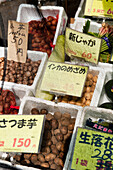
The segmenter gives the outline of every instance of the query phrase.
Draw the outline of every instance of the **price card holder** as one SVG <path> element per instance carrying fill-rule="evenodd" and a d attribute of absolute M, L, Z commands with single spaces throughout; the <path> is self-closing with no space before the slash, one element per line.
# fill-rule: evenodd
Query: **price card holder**
<path fill-rule="evenodd" d="M 92 16 L 101 17 L 113 18 L 113 1 L 111 0 L 87 0 L 86 3 L 84 15 L 88 16 Z"/>
<path fill-rule="evenodd" d="M 71 170 L 81 170 L 90 169 L 94 170 L 101 169 L 112 169 L 113 163 L 113 143 L 112 138 L 113 140 L 113 135 L 105 133 L 92 130 L 81 128 L 77 128 L 77 132 L 75 144 L 73 151 L 73 153 L 71 165 Z"/>
<path fill-rule="evenodd" d="M 38 153 L 40 150 L 40 148 L 42 140 L 43 130 L 44 130 L 45 116 L 43 115 L 0 115 L 0 151 L 7 152 L 19 152 L 34 153 Z"/>
<path fill-rule="evenodd" d="M 69 28 L 66 28 L 65 41 L 65 50 L 66 54 L 70 57 L 78 57 L 84 59 L 86 61 L 96 64 L 98 63 L 98 60 L 100 52 L 101 42 L 102 40 L 99 38 L 94 37 L 77 31 L 73 30 Z"/>
<path fill-rule="evenodd" d="M 82 94 L 85 82 L 88 70 L 88 67 L 84 66 L 74 65 L 62 63 L 54 62 L 52 62 L 48 61 L 45 70 L 41 84 L 40 90 L 41 89 L 43 91 L 48 91 L 53 93 L 57 95 L 68 95 L 80 97 L 82 96 Z"/>
<path fill-rule="evenodd" d="M 27 52 L 28 35 L 28 23 L 22 23 L 14 21 L 9 20 L 8 23 L 8 58 L 6 59 L 11 60 L 18 62 L 24 63 L 26 62 Z"/>

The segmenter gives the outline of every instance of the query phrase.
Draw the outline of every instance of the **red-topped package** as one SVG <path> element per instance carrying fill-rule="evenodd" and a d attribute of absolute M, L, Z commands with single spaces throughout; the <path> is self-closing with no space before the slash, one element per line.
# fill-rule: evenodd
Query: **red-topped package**
<path fill-rule="evenodd" d="M 28 45 L 29 44 L 28 48 L 31 50 L 38 51 L 47 52 L 48 56 L 50 56 L 52 47 L 53 47 L 53 42 L 55 34 L 56 28 L 58 21 L 58 16 L 55 18 L 51 16 L 46 17 L 48 18 L 44 18 L 40 21 L 33 20 L 29 22 L 29 41 Z"/>
<path fill-rule="evenodd" d="M 8 90 L 2 90 L 1 94 L 0 95 L 0 114 L 17 114 L 17 109 L 14 109 L 15 105 L 16 107 L 16 102 L 15 97 L 13 93 L 14 92 L 12 92 Z M 13 107 L 13 108 L 10 107 L 14 106 Z"/>

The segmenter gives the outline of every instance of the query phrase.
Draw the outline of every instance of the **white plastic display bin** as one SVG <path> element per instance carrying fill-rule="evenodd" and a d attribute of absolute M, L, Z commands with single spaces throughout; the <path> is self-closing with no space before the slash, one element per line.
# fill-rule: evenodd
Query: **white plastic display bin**
<path fill-rule="evenodd" d="M 73 149 L 75 134 L 77 125 L 78 126 L 80 126 L 80 122 L 82 110 L 82 107 L 78 106 L 71 105 L 63 103 L 60 103 L 56 104 L 50 101 L 48 101 L 41 99 L 33 97 L 25 97 L 22 102 L 20 107 L 19 114 L 29 114 L 27 115 L 31 114 L 30 112 L 33 107 L 34 109 L 34 107 L 39 109 L 39 110 L 43 108 L 47 109 L 49 111 L 47 112 L 53 113 L 57 111 L 60 111 L 62 113 L 69 112 L 73 118 L 76 118 L 76 121 L 74 129 L 70 143 L 69 148 L 65 162 L 63 170 L 68 170 L 70 163 L 71 156 L 72 152 L 72 147 Z M 37 169 L 38 168 L 34 168 L 21 165 L 15 164 L 17 163 L 12 164 L 12 163 L 1 159 L 2 155 L 2 152 L 0 152 L 0 163 L 4 163 L 12 167 L 16 167 L 21 169 L 24 170 L 30 169 L 29 170 Z M 13 153 L 12 154 L 13 156 Z"/>
<path fill-rule="evenodd" d="M 34 81 L 32 85 L 31 86 L 22 84 L 19 84 L 11 82 L 6 82 L 5 80 L 4 85 L 10 86 L 14 89 L 16 87 L 21 88 L 19 89 L 23 88 L 27 90 L 31 90 L 35 95 L 36 88 L 42 75 L 44 68 L 44 67 L 46 63 L 48 58 L 47 53 L 45 53 L 37 51 L 32 51 L 28 50 L 27 53 L 28 59 L 29 57 L 32 61 L 36 61 L 41 60 L 41 62 L 36 75 L 34 79 Z M 4 57 L 4 47 L 0 47 L 0 57 Z M 0 86 L 2 83 L 2 81 L 0 81 Z"/>
<path fill-rule="evenodd" d="M 81 126 L 85 128 L 86 126 L 85 127 L 86 121 L 88 118 L 97 119 L 99 118 L 107 120 L 113 121 L 113 111 L 111 109 L 107 109 L 95 107 L 90 107 L 86 106 L 82 111 L 82 116 L 80 120 L 80 124 L 83 125 Z"/>
<path fill-rule="evenodd" d="M 63 34 L 65 30 L 67 22 L 67 16 L 63 7 L 55 6 L 42 6 L 40 9 L 44 17 L 53 16 L 51 17 L 56 17 L 57 15 L 59 16 L 57 25 L 56 32 L 54 38 L 53 43 L 55 46 L 57 39 L 58 35 Z M 28 22 L 32 20 L 40 20 L 40 16 L 38 14 L 34 5 L 25 4 L 21 4 L 19 7 L 17 15 L 17 19 L 15 19 L 19 22 L 27 23 Z"/>
<path fill-rule="evenodd" d="M 108 120 L 113 121 L 113 111 L 109 109 L 105 109 L 92 106 L 87 106 L 83 108 L 81 116 L 80 123 L 79 122 L 80 126 L 78 127 L 87 128 L 88 130 L 88 127 L 86 127 L 86 120 L 90 118 L 94 120 L 97 120 L 99 118 L 106 120 Z M 73 149 L 74 151 L 74 147 L 76 140 L 76 136 L 74 136 L 74 142 Z M 70 164 L 69 167 L 71 167 L 71 163 L 72 163 L 70 160 Z M 72 154 L 71 156 L 71 160 L 72 160 Z M 68 169 L 70 170 L 70 168 Z"/>
<path fill-rule="evenodd" d="M 78 61 L 73 61 L 69 64 L 73 64 L 85 66 L 89 66 L 89 72 L 94 75 L 94 76 L 98 74 L 98 77 L 95 89 L 91 100 L 90 106 L 98 106 L 99 100 L 100 100 L 100 96 L 102 92 L 103 87 L 105 79 L 105 72 L 103 68 L 102 67 L 98 67 L 97 65 L 97 67 L 89 65 L 91 64 L 87 62 L 85 63 L 83 63 L 79 61 L 77 62 Z M 65 62 L 68 63 L 70 62 Z"/>

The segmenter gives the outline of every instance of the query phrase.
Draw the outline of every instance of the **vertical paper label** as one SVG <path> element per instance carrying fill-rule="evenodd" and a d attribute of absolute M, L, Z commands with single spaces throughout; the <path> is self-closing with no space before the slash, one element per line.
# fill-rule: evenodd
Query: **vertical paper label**
<path fill-rule="evenodd" d="M 81 66 L 77 65 L 73 65 L 61 63 L 52 62 L 48 62 L 46 68 L 42 82 L 41 86 L 41 90 L 52 92 L 60 94 L 72 95 L 73 96 L 81 97 L 85 82 L 87 74 L 88 68 L 88 67 Z"/>
<path fill-rule="evenodd" d="M 85 129 L 81 128 L 78 128 L 77 132 L 77 136 L 75 144 L 73 157 L 72 160 L 71 170 L 84 170 L 89 169 L 87 170 L 92 170 L 103 169 L 101 170 L 107 169 L 105 170 L 109 169 L 109 170 L 113 168 L 113 135 L 105 133 L 92 130 Z"/>
<path fill-rule="evenodd" d="M 83 58 L 86 62 L 87 61 L 97 64 L 98 63 L 98 59 L 100 51 L 101 44 L 101 40 L 102 39 L 91 36 L 88 35 L 71 29 L 70 28 L 66 28 L 66 33 L 65 37 L 66 35 L 65 42 L 65 51 L 67 55 L 71 57 L 72 56 Z"/>
<path fill-rule="evenodd" d="M 99 16 L 104 17 L 113 18 L 113 0 L 87 0 L 86 2 L 85 11 L 84 15 L 91 16 Z"/>
<path fill-rule="evenodd" d="M 8 23 L 8 60 L 12 60 L 18 62 L 24 63 L 26 62 L 27 52 L 28 35 L 28 23 L 22 23 L 14 21 L 9 20 Z"/>
<path fill-rule="evenodd" d="M 39 151 L 40 146 L 41 142 L 43 129 L 44 123 L 44 115 L 0 115 L 0 151 L 9 152 L 21 152 L 34 153 L 38 153 Z"/>

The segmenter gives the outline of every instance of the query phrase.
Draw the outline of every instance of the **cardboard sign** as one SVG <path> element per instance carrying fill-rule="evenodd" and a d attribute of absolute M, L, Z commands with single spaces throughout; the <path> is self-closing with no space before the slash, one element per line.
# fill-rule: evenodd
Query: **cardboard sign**
<path fill-rule="evenodd" d="M 88 69 L 88 67 L 87 67 L 76 65 L 67 64 L 54 62 L 48 62 L 46 67 L 43 79 L 42 78 L 41 90 L 46 91 L 52 92 L 55 93 L 69 95 L 81 97 L 82 93 L 86 78 Z"/>
<path fill-rule="evenodd" d="M 28 35 L 28 23 L 22 23 L 14 21 L 9 20 L 8 23 L 8 58 L 6 59 L 11 60 L 18 62 L 24 63 L 26 62 L 27 52 Z"/>
<path fill-rule="evenodd" d="M 97 64 L 98 62 L 99 55 L 100 51 L 101 44 L 101 40 L 102 39 L 91 36 L 88 35 L 71 29 L 70 28 L 66 28 L 66 33 L 65 37 L 66 35 L 65 42 L 65 51 L 67 55 L 71 57 L 71 56 L 83 58 L 86 62 L 87 61 Z"/>
<path fill-rule="evenodd" d="M 95 16 L 104 17 L 113 18 L 113 0 L 87 0 L 86 2 L 85 11 L 84 15 L 89 16 Z"/>
<path fill-rule="evenodd" d="M 44 115 L 0 115 L 0 151 L 7 152 L 19 152 L 36 153 L 40 151 L 40 149 L 41 141 L 42 137 L 44 122 L 45 119 Z"/>
<path fill-rule="evenodd" d="M 85 129 L 81 128 L 78 128 L 77 133 L 77 135 L 75 143 L 74 151 L 72 159 L 71 170 L 84 170 L 88 169 L 89 170 L 106 169 L 112 169 L 113 165 L 113 135 L 105 133 L 92 130 Z"/>

